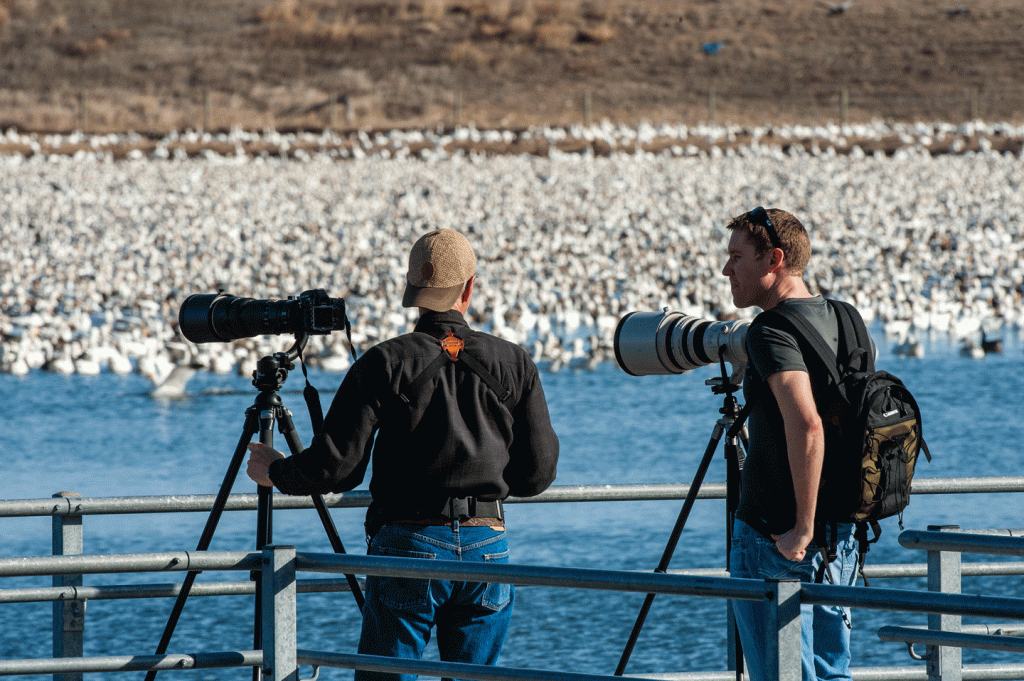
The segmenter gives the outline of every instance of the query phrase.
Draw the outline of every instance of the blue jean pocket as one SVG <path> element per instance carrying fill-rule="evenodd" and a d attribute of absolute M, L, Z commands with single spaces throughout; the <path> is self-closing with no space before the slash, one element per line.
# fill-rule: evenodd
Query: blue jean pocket
<path fill-rule="evenodd" d="M 381 576 L 367 576 L 367 598 L 373 597 L 391 609 L 413 613 L 429 612 L 431 608 L 430 591 L 430 580 Z M 372 548 L 372 555 L 426 559 L 436 559 L 436 554 L 377 546 Z"/>
<path fill-rule="evenodd" d="M 500 610 L 508 605 L 512 598 L 513 589 L 511 584 L 503 583 L 487 583 L 483 592 L 480 603 L 485 608 L 492 611 L 496 611 Z M 509 563 L 509 551 L 493 554 L 486 554 L 482 557 L 484 562 Z"/>

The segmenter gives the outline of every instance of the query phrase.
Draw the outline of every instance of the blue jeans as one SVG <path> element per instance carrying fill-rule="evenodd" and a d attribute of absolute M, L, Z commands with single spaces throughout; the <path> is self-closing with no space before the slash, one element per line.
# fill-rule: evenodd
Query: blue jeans
<path fill-rule="evenodd" d="M 511 584 L 461 582 L 433 579 L 416 579 L 368 576 L 366 585 L 359 653 L 413 659 L 420 659 L 430 638 L 433 627 L 437 627 L 437 642 L 441 660 L 477 664 L 496 664 L 509 627 L 514 599 L 514 590 Z M 427 559 L 508 563 L 509 555 L 506 533 L 486 526 L 460 527 L 457 522 L 452 526 L 418 526 L 391 524 L 383 526 L 370 541 L 367 555 L 398 556 Z M 356 670 L 355 681 L 413 681 L 417 676 L 361 671 Z"/>
<path fill-rule="evenodd" d="M 850 679 L 850 608 L 801 605 L 803 681 Z M 730 555 L 730 571 L 732 578 L 779 579 L 796 578 L 806 582 L 813 581 L 815 573 L 823 558 L 812 541 L 802 562 L 793 562 L 784 557 L 772 542 L 741 520 L 735 520 L 733 528 Z M 731 602 L 749 675 L 753 681 L 760 681 L 764 676 L 765 645 L 764 628 L 766 605 L 759 601 L 736 600 Z M 853 537 L 854 524 L 840 523 L 837 535 L 837 558 L 828 566 L 834 584 L 848 586 L 854 585 L 858 559 L 857 544 Z"/>

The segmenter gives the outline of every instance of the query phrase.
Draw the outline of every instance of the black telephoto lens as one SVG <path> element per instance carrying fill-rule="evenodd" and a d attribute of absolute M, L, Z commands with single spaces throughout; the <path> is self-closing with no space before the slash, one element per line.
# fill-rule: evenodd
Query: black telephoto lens
<path fill-rule="evenodd" d="M 186 339 L 195 343 L 216 342 L 229 342 L 237 339 L 267 334 L 276 334 L 302 331 L 301 315 L 298 300 L 259 300 L 220 294 L 194 294 L 185 299 L 179 311 L 179 326 Z"/>

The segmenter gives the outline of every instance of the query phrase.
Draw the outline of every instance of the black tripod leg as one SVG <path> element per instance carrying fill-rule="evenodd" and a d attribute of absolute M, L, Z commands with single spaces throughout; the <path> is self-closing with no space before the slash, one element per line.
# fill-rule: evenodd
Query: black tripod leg
<path fill-rule="evenodd" d="M 273 511 L 273 487 L 257 485 L 258 496 L 256 540 L 256 550 L 260 551 L 273 541 L 272 517 Z M 255 587 L 253 645 L 255 650 L 262 650 L 262 604 L 261 591 L 263 578 L 262 571 L 256 570 L 252 575 Z M 260 432 L 259 430 L 260 442 L 273 448 L 273 429 L 277 409 L 274 404 L 277 400 L 276 393 L 269 397 L 270 405 L 264 407 L 259 414 Z M 262 676 L 262 668 L 255 666 L 252 673 L 253 681 L 259 681 Z"/>
<path fill-rule="evenodd" d="M 739 439 L 735 437 L 726 438 L 725 449 L 725 456 L 727 465 L 726 554 L 726 569 L 731 569 L 729 558 L 731 551 L 732 526 L 738 504 L 743 460 L 743 453 L 740 449 Z M 737 681 L 743 681 L 744 662 L 741 643 L 733 616 L 731 602 L 728 606 L 728 632 L 730 643 L 729 649 L 730 662 L 734 663 Z"/>
<path fill-rule="evenodd" d="M 677 544 L 703 481 L 725 429 L 725 424 L 720 420 L 716 425 L 703 457 L 689 489 L 686 499 L 678 517 L 656 572 L 666 572 Z M 639 614 L 615 672 L 616 677 L 623 675 L 631 654 L 647 616 L 656 594 L 647 594 L 643 605 Z"/>
<path fill-rule="evenodd" d="M 312 500 L 323 525 L 333 550 L 337 554 L 345 554 L 346 552 L 338 532 L 321 495 L 311 495 Z M 282 408 L 279 420 L 279 430 L 285 438 L 292 454 L 298 453 L 303 449 L 290 414 L 286 409 Z M 364 598 L 356 576 L 351 574 L 345 575 L 358 607 L 361 612 L 364 602 Z"/>
<path fill-rule="evenodd" d="M 248 444 L 258 429 L 257 422 L 254 415 L 247 412 L 246 420 L 243 432 L 230 463 L 203 532 L 197 546 L 197 551 L 204 551 L 208 549 L 237 475 L 245 456 Z M 155 653 L 160 656 L 166 652 L 175 628 L 196 577 L 199 571 L 189 571 L 185 578 Z M 157 673 L 155 669 L 147 673 L 144 681 L 153 681 Z"/>

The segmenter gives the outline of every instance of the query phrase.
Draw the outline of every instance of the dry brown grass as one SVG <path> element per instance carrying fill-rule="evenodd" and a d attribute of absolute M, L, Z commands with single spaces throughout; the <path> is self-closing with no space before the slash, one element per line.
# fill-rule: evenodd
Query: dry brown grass
<path fill-rule="evenodd" d="M 457 115 L 480 126 L 579 123 L 583 91 L 592 93 L 592 120 L 698 122 L 711 118 L 710 93 L 715 92 L 715 122 L 815 122 L 838 118 L 841 89 L 849 91 L 849 118 L 960 119 L 972 115 L 1011 121 L 1024 118 L 1024 9 L 1019 0 L 976 0 L 963 15 L 949 15 L 944 0 L 857 0 L 842 16 L 832 17 L 810 0 L 281 0 L 0 0 L 0 125 L 67 130 L 81 125 L 79 93 L 87 98 L 86 123 L 92 130 L 245 125 L 321 126 L 328 122 L 329 102 L 347 98 L 349 116 L 339 126 L 450 125 Z M 719 55 L 705 54 L 701 45 L 720 40 L 724 45 Z M 204 93 L 209 93 L 210 109 L 204 112 Z"/>
<path fill-rule="evenodd" d="M 257 9 L 256 19 L 276 40 L 320 40 L 342 44 L 349 40 L 376 40 L 399 37 L 402 29 L 395 22 L 430 32 L 439 30 L 436 22 L 444 22 L 454 16 L 465 16 L 473 27 L 473 35 L 480 39 L 518 39 L 531 41 L 544 50 L 566 50 L 576 41 L 606 42 L 616 34 L 608 21 L 593 21 L 593 10 L 584 11 L 580 0 L 421 0 L 417 3 L 407 0 L 395 3 L 357 4 L 326 3 L 315 0 L 275 0 Z M 454 44 L 444 51 L 455 63 L 480 61 L 466 45 Z M 377 22 L 364 17 L 376 14 Z"/>
<path fill-rule="evenodd" d="M 576 40 L 578 31 L 574 24 L 562 21 L 552 21 L 536 25 L 534 31 L 535 44 L 541 49 L 554 50 L 568 50 Z"/>

